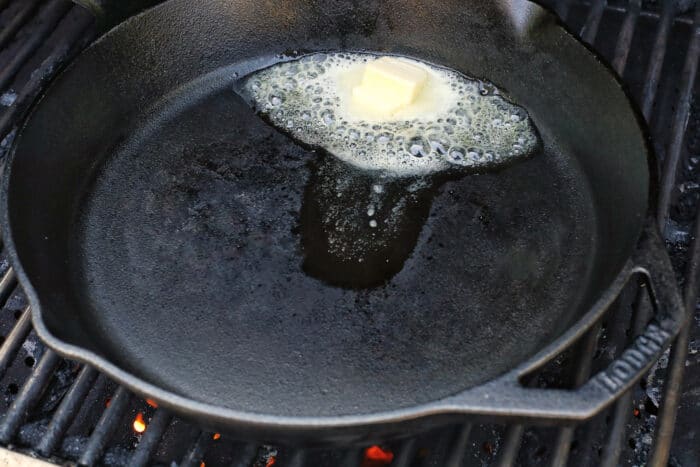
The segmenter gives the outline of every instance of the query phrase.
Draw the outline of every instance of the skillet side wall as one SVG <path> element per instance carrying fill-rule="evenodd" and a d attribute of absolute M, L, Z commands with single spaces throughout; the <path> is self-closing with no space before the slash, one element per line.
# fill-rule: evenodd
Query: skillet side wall
<path fill-rule="evenodd" d="M 590 182 L 597 213 L 599 244 L 587 297 L 575 320 L 596 297 L 596 293 L 610 283 L 632 252 L 647 210 L 648 174 L 644 139 L 633 112 L 617 83 L 589 52 L 557 27 L 547 24 L 516 41 L 506 2 L 386 2 L 296 1 L 292 2 L 211 0 L 192 6 L 192 2 L 173 0 L 113 31 L 79 58 L 54 84 L 23 131 L 12 165 L 7 197 L 12 240 L 24 269 L 42 301 L 43 318 L 49 330 L 61 339 L 100 352 L 99 338 L 86 332 L 89 315 L 76 314 L 78 299 L 58 291 L 71 291 L 64 262 L 55 259 L 69 257 L 69 247 L 79 199 L 92 182 L 90 175 L 124 138 L 135 116 L 170 92 L 197 77 L 236 61 L 288 51 L 343 49 L 365 49 L 418 56 L 494 82 L 530 111 L 535 121 L 557 136 L 559 145 L 574 153 Z M 532 180 L 533 190 L 545 180 Z"/>

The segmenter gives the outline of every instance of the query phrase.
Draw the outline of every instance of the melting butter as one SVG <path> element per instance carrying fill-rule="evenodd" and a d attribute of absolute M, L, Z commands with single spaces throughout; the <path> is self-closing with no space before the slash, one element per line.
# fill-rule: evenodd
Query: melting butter
<path fill-rule="evenodd" d="M 417 66 L 395 57 L 384 56 L 368 63 L 364 67 L 362 80 L 360 84 L 352 88 L 353 104 L 361 108 L 359 115 L 369 116 L 371 114 L 378 114 L 385 119 L 390 118 L 399 110 L 412 104 L 416 97 L 421 93 L 428 78 L 428 73 L 423 67 Z"/>
<path fill-rule="evenodd" d="M 361 99 L 353 98 L 353 90 L 363 85 L 363 74 L 368 63 L 376 61 L 379 56 L 363 53 L 317 53 L 296 60 L 279 63 L 244 77 L 241 92 L 257 110 L 265 114 L 272 124 L 304 143 L 321 147 L 341 160 L 362 169 L 380 171 L 398 177 L 430 174 L 458 167 L 479 168 L 497 165 L 532 153 L 538 145 L 537 131 L 525 110 L 505 99 L 493 85 L 468 78 L 456 71 L 403 57 L 396 59 L 426 72 L 419 93 L 413 93 L 411 101 L 388 112 L 380 106 L 369 106 Z"/>

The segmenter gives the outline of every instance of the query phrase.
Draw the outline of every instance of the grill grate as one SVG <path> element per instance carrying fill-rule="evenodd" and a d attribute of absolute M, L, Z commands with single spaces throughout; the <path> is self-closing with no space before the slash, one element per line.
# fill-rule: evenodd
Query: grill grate
<path fill-rule="evenodd" d="M 306 450 L 241 443 L 198 428 L 131 394 L 91 368 L 61 358 L 43 345 L 31 328 L 27 303 L 6 260 L 0 261 L 0 334 L 5 335 L 0 351 L 0 444 L 60 463 L 75 462 L 85 465 L 140 465 L 219 466 L 325 466 L 370 467 L 389 464 L 393 466 L 528 465 L 668 465 L 700 465 L 700 448 L 694 440 L 700 415 L 700 395 L 690 390 L 700 384 L 700 312 L 680 334 L 670 353 L 661 359 L 644 380 L 603 413 L 580 426 L 552 427 L 470 423 L 442 428 L 418 437 L 389 443 L 368 452 L 364 446 L 332 450 Z M 695 221 L 700 199 L 700 104 L 696 77 L 700 52 L 700 8 L 691 1 L 543 0 L 583 39 L 608 58 L 627 85 L 649 123 L 662 171 L 661 203 L 658 216 L 690 313 L 695 312 L 700 278 L 700 244 L 692 240 L 700 236 L 700 222 Z M 0 157 L 12 143 L 19 122 L 51 77 L 96 36 L 89 15 L 65 0 L 0 0 Z M 644 290 L 634 285 L 619 297 L 617 306 L 573 347 L 532 378 L 531 384 L 574 387 L 611 361 L 617 348 L 639 331 L 648 311 Z M 134 422 L 142 420 L 147 426 L 140 435 Z"/>

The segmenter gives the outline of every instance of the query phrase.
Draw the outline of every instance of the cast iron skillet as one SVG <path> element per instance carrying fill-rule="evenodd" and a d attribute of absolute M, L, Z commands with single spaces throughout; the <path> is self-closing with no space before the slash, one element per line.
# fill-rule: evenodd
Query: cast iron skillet
<path fill-rule="evenodd" d="M 403 433 L 471 415 L 574 421 L 593 416 L 634 383 L 676 335 L 683 313 L 670 265 L 650 214 L 656 199 L 652 157 L 635 112 L 611 70 L 538 7 L 523 1 L 334 1 L 171 0 L 119 25 L 87 50 L 53 83 L 20 133 L 4 177 L 4 234 L 10 257 L 30 301 L 37 333 L 61 354 L 90 363 L 138 393 L 145 394 L 182 415 L 247 436 L 318 443 L 359 441 Z M 402 264 L 365 281 L 374 269 L 349 270 L 348 264 L 317 261 L 331 234 L 315 221 L 331 211 L 357 217 L 375 175 L 353 172 L 330 156 L 300 148 L 256 117 L 232 89 L 235 79 L 280 57 L 329 50 L 357 50 L 408 55 L 490 80 L 528 110 L 542 136 L 542 149 L 529 159 L 494 172 L 430 180 L 428 186 L 408 197 L 399 182 L 387 182 L 387 209 L 403 201 L 409 214 L 398 219 L 399 230 L 377 234 L 391 245 L 377 250 Z M 655 313 L 645 330 L 611 366 L 575 390 L 525 388 L 519 381 L 589 329 L 633 276 L 649 283 Z M 338 201 L 318 187 L 331 176 L 349 182 Z M 366 231 L 359 227 L 340 239 L 350 248 Z"/>

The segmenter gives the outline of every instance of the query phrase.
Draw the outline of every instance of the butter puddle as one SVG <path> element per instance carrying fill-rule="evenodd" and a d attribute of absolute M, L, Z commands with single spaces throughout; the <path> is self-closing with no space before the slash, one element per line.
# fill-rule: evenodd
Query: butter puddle
<path fill-rule="evenodd" d="M 365 64 L 379 56 L 363 53 L 319 53 L 305 56 L 296 60 L 279 63 L 249 75 L 242 80 L 241 94 L 274 125 L 305 144 L 321 147 L 342 161 L 362 169 L 379 171 L 398 177 L 426 175 L 459 167 L 476 169 L 495 166 L 531 154 L 538 146 L 538 137 L 534 125 L 524 109 L 506 100 L 492 85 L 471 79 L 455 71 L 402 57 L 404 61 L 427 70 L 428 78 L 424 88 L 413 103 L 400 109 L 390 117 L 381 117 L 352 99 L 352 90 L 360 84 Z"/>

